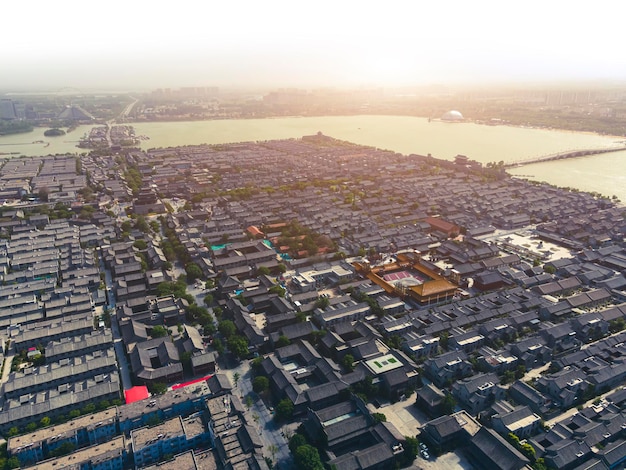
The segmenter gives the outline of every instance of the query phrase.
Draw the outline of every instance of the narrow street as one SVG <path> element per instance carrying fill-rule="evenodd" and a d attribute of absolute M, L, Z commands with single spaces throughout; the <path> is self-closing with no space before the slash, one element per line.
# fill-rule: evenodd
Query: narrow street
<path fill-rule="evenodd" d="M 108 306 L 111 316 L 111 328 L 113 339 L 113 343 L 117 359 L 119 371 L 123 389 L 127 390 L 133 387 L 132 376 L 131 378 L 130 367 L 126 358 L 116 313 L 116 305 L 111 272 L 106 268 L 100 256 L 100 270 L 105 273 L 105 285 L 109 302 Z"/>
<path fill-rule="evenodd" d="M 560 414 L 556 417 L 546 421 L 546 424 L 551 427 L 557 423 L 577 414 L 579 412 L 578 407 L 573 407 Z M 581 407 L 586 408 L 592 406 L 594 401 L 600 400 L 601 402 L 605 400 L 606 397 L 615 392 L 615 388 L 603 394 L 593 398 L 582 404 Z"/>

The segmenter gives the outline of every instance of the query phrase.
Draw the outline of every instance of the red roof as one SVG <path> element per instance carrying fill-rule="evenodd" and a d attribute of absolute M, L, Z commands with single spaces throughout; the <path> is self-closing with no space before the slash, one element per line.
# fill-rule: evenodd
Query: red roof
<path fill-rule="evenodd" d="M 148 390 L 146 386 L 136 386 L 125 391 L 125 399 L 127 404 L 142 400 L 147 398 L 150 396 Z"/>
<path fill-rule="evenodd" d="M 426 221 L 433 229 L 448 233 L 458 230 L 458 226 L 442 219 L 438 217 L 427 217 Z"/>
<path fill-rule="evenodd" d="M 255 226 L 249 226 L 247 229 L 248 232 L 255 236 L 262 235 L 264 235 L 262 231 L 258 228 Z"/>
<path fill-rule="evenodd" d="M 208 380 L 213 375 L 209 375 L 204 377 L 179 384 L 173 385 L 171 389 L 175 390 L 204 381 Z"/>

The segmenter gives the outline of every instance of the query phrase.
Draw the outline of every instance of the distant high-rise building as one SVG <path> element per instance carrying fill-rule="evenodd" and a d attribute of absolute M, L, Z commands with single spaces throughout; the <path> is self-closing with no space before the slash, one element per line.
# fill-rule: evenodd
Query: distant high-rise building
<path fill-rule="evenodd" d="M 18 118 L 18 117 L 14 102 L 10 99 L 0 99 L 0 119 L 9 120 L 13 120 Z"/>

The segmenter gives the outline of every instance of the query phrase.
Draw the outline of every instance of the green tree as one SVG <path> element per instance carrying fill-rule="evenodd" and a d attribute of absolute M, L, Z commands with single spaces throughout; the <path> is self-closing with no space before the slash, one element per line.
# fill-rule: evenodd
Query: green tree
<path fill-rule="evenodd" d="M 251 366 L 253 370 L 257 373 L 260 371 L 262 362 L 263 362 L 264 358 L 261 356 L 254 358 L 250 363 Z"/>
<path fill-rule="evenodd" d="M 190 373 L 192 372 L 192 362 L 191 360 L 193 355 L 191 351 L 184 351 L 180 356 L 181 362 L 185 370 Z"/>
<path fill-rule="evenodd" d="M 76 446 L 71 442 L 66 441 L 52 451 L 50 452 L 50 456 L 53 457 L 58 457 L 70 454 L 71 453 L 75 450 Z"/>
<path fill-rule="evenodd" d="M 139 250 L 146 250 L 147 248 L 147 244 L 145 240 L 139 239 L 133 243 L 133 246 Z"/>
<path fill-rule="evenodd" d="M 111 406 L 110 402 L 107 400 L 102 400 L 98 405 L 98 409 L 101 410 L 105 410 Z"/>
<path fill-rule="evenodd" d="M 214 299 L 213 295 L 209 294 L 208 294 L 204 297 L 203 301 L 206 306 L 209 307 L 211 306 L 214 300 Z"/>
<path fill-rule="evenodd" d="M 8 430 L 7 435 L 8 437 L 12 437 L 17 435 L 19 434 L 19 430 L 18 427 L 14 426 L 13 426 Z"/>
<path fill-rule="evenodd" d="M 457 403 L 455 399 L 450 393 L 446 393 L 442 403 L 442 409 L 444 413 L 445 414 L 449 414 L 453 413 Z"/>
<path fill-rule="evenodd" d="M 13 456 L 9 458 L 6 463 L 6 467 L 9 469 L 16 469 L 20 468 L 20 463 L 19 459 L 15 456 Z"/>
<path fill-rule="evenodd" d="M 299 470 L 324 470 L 324 467 L 320 459 L 318 449 L 308 444 L 305 444 L 297 448 L 294 454 L 294 459 L 296 466 Z"/>
<path fill-rule="evenodd" d="M 48 202 L 49 194 L 49 188 L 45 187 L 41 187 L 38 192 L 38 197 L 41 202 Z"/>
<path fill-rule="evenodd" d="M 319 308 L 323 310 L 327 308 L 330 304 L 329 298 L 325 297 L 318 297 L 314 305 L 314 308 Z"/>
<path fill-rule="evenodd" d="M 355 393 L 359 394 L 364 396 L 366 402 L 370 400 L 375 397 L 379 393 L 379 389 L 377 385 L 373 383 L 373 379 L 371 375 L 367 375 L 363 380 L 355 384 L 353 388 Z"/>
<path fill-rule="evenodd" d="M 89 403 L 84 407 L 82 408 L 81 412 L 84 416 L 85 415 L 92 413 L 96 411 L 96 407 L 95 403 Z"/>
<path fill-rule="evenodd" d="M 276 294 L 280 297 L 285 297 L 286 291 L 281 285 L 277 284 L 275 284 L 268 289 L 268 292 L 275 294 Z"/>
<path fill-rule="evenodd" d="M 527 443 L 520 444 L 520 448 L 519 450 L 533 463 L 536 459 L 536 452 L 533 446 L 530 444 L 526 442 Z"/>
<path fill-rule="evenodd" d="M 202 314 L 198 317 L 198 321 L 204 330 L 204 334 L 207 335 L 213 334 L 216 330 L 213 317 L 208 312 Z"/>
<path fill-rule="evenodd" d="M 216 318 L 219 320 L 221 319 L 223 311 L 221 307 L 218 306 L 213 308 L 213 312 Z"/>
<path fill-rule="evenodd" d="M 326 335 L 327 331 L 325 330 L 316 330 L 311 333 L 311 343 L 315 346 L 317 345 L 322 338 Z"/>
<path fill-rule="evenodd" d="M 448 332 L 444 332 L 440 334 L 439 339 L 439 343 L 442 349 L 447 350 L 449 341 L 449 334 Z"/>
<path fill-rule="evenodd" d="M 419 444 L 418 440 L 414 437 L 409 436 L 405 436 L 405 442 L 404 451 L 405 461 L 408 463 L 412 463 L 418 455 L 419 449 Z"/>
<path fill-rule="evenodd" d="M 185 269 L 187 277 L 187 282 L 192 283 L 197 279 L 201 278 L 203 275 L 202 269 L 195 263 L 191 262 L 193 263 L 190 263 L 186 264 Z"/>
<path fill-rule="evenodd" d="M 46 427 L 50 425 L 51 423 L 51 419 L 47 416 L 45 416 L 41 418 L 40 422 L 40 426 L 42 427 Z"/>
<path fill-rule="evenodd" d="M 346 354 L 343 359 L 342 362 L 343 366 L 349 371 L 353 371 L 354 369 L 354 357 L 350 354 Z"/>
<path fill-rule="evenodd" d="M 216 352 L 221 355 L 223 352 L 224 351 L 224 347 L 222 342 L 219 338 L 215 338 L 213 341 L 212 345 Z"/>
<path fill-rule="evenodd" d="M 269 268 L 265 266 L 262 266 L 257 268 L 257 275 L 266 275 L 270 274 L 270 272 Z"/>
<path fill-rule="evenodd" d="M 390 348 L 401 349 L 402 342 L 402 338 L 398 335 L 392 335 L 387 339 L 386 343 Z"/>
<path fill-rule="evenodd" d="M 233 321 L 229 320 L 223 320 L 219 322 L 218 326 L 218 330 L 224 337 L 228 339 L 236 333 L 236 327 Z"/>
<path fill-rule="evenodd" d="M 168 330 L 164 327 L 160 325 L 155 325 L 151 330 L 151 334 L 152 338 L 157 338 L 164 337 L 168 335 Z"/>
<path fill-rule="evenodd" d="M 386 415 L 382 413 L 378 413 L 376 412 L 371 414 L 374 420 L 376 423 L 385 422 L 387 421 Z"/>
<path fill-rule="evenodd" d="M 269 388 L 269 380 L 267 377 L 263 376 L 258 376 L 254 378 L 252 385 L 255 392 L 260 394 L 268 390 Z"/>
<path fill-rule="evenodd" d="M 615 333 L 624 330 L 626 327 L 626 321 L 623 317 L 619 317 L 619 318 L 610 321 L 609 324 L 609 330 L 611 333 Z"/>
<path fill-rule="evenodd" d="M 519 437 L 515 434 L 511 432 L 507 434 L 507 439 L 517 448 L 519 447 L 520 441 Z"/>
<path fill-rule="evenodd" d="M 32 432 L 36 430 L 37 428 L 37 424 L 34 422 L 29 422 L 25 428 L 25 431 L 28 432 Z"/>
<path fill-rule="evenodd" d="M 136 220 L 135 223 L 135 228 L 139 230 L 144 233 L 146 233 L 150 232 L 150 227 L 143 216 L 139 215 Z"/>
<path fill-rule="evenodd" d="M 502 384 L 507 384 L 513 382 L 515 379 L 515 373 L 512 371 L 508 370 L 504 372 L 502 380 Z"/>
<path fill-rule="evenodd" d="M 278 348 L 286 346 L 287 346 L 292 343 L 291 342 L 287 336 L 281 335 L 280 335 L 275 344 L 275 347 Z"/>
<path fill-rule="evenodd" d="M 248 340 L 244 337 L 237 335 L 232 335 L 227 342 L 228 348 L 235 356 L 241 360 L 249 356 L 248 344 Z"/>
<path fill-rule="evenodd" d="M 288 444 L 290 450 L 292 454 L 294 454 L 298 447 L 308 444 L 306 439 L 302 434 L 296 433 L 291 436 L 291 437 Z"/>
<path fill-rule="evenodd" d="M 275 418 L 277 422 L 287 421 L 291 419 L 293 415 L 294 406 L 290 399 L 286 398 L 278 403 L 275 410 Z"/>
<path fill-rule="evenodd" d="M 196 321 L 200 322 L 200 319 L 204 316 L 210 316 L 206 307 L 203 307 L 196 304 L 192 304 L 187 307 L 186 312 L 187 319 L 191 321 Z"/>
<path fill-rule="evenodd" d="M 237 386 L 241 376 L 240 375 L 238 372 L 235 372 L 233 376 L 233 379 L 235 387 Z"/>
<path fill-rule="evenodd" d="M 152 394 L 160 395 L 164 394 L 167 390 L 167 385 L 163 383 L 157 382 L 147 386 L 149 390 Z"/>

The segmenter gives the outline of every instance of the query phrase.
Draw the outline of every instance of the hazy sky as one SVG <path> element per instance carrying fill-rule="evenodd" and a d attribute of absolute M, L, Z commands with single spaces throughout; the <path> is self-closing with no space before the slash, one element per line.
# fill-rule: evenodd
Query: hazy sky
<path fill-rule="evenodd" d="M 35 87 L 68 87 L 141 88 L 189 86 L 347 86 L 445 84 L 509 81 L 533 82 L 554 80 L 603 79 L 623 82 L 626 78 L 626 54 L 623 49 L 623 14 L 626 7 L 622 1 L 490 1 L 394 0 L 362 1 L 181 0 L 167 1 L 117 0 L 91 1 L 57 0 L 45 2 L 11 1 L 2 5 L 0 60 L 0 89 Z"/>

